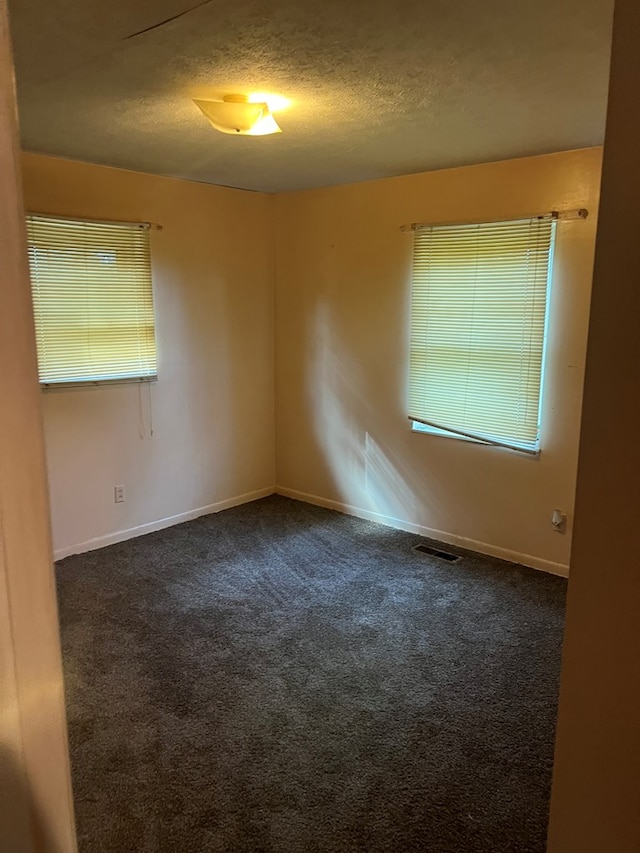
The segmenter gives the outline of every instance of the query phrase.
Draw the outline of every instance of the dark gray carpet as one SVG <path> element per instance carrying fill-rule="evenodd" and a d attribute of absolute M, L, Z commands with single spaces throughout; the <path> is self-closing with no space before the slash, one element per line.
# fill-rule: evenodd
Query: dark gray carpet
<path fill-rule="evenodd" d="M 450 565 L 412 551 L 416 536 L 276 496 L 61 562 L 58 581 L 77 822 L 82 853 L 196 853 L 200 851 L 302 853 L 345 851 L 456 853 L 544 853 L 566 581 L 522 567 L 466 553 L 462 561 Z"/>

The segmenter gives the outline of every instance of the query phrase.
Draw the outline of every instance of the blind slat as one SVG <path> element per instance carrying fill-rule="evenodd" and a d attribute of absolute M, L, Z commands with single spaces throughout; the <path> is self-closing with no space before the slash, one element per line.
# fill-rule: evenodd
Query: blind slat
<path fill-rule="evenodd" d="M 40 382 L 46 384 L 98 381 L 110 381 L 154 378 L 157 374 L 157 367 L 149 240 L 148 230 L 117 223 L 85 222 L 33 214 L 27 216 L 28 244 Z"/>
<path fill-rule="evenodd" d="M 530 451 L 539 448 L 539 418 L 548 288 L 556 224 L 550 217 L 525 220 L 416 229 L 414 236 L 408 406 L 410 419 L 456 433 Z"/>

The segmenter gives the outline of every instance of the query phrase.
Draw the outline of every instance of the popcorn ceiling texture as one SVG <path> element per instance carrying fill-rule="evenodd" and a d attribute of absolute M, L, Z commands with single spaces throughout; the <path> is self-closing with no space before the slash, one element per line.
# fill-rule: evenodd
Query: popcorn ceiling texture
<path fill-rule="evenodd" d="M 270 192 L 337 184 L 600 144 L 604 137 L 612 0 L 484 0 L 361 0 L 205 2 L 178 0 L 12 0 L 11 7 L 23 148 L 33 151 L 153 173 Z M 293 99 L 292 108 L 276 115 L 284 133 L 260 138 L 226 136 L 215 132 L 190 99 L 220 97 L 225 92 L 273 91 Z"/>

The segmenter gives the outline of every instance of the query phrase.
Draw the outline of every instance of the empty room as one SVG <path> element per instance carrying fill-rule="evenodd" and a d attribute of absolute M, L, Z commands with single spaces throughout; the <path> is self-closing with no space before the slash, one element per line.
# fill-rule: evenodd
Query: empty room
<path fill-rule="evenodd" d="M 632 275 L 638 261 L 631 200 L 640 190 L 632 153 L 640 135 L 631 120 L 640 13 L 627 1 L 583 0 L 327 3 L 158 0 L 154 3 L 0 0 L 2 47 L 2 279 L 7 295 L 0 336 L 6 401 L 0 438 L 0 614 L 3 634 L 0 849 L 9 853 L 166 853 L 170 851 L 516 853 L 629 853 L 640 849 L 633 803 L 631 730 L 639 692 L 629 669 L 634 603 L 633 478 L 638 413 Z"/>

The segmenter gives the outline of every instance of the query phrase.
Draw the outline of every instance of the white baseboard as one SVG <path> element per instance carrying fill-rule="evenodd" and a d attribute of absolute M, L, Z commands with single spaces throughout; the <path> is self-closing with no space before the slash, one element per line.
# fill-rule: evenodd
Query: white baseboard
<path fill-rule="evenodd" d="M 65 557 L 97 549 L 159 530 L 206 515 L 214 513 L 268 496 L 274 493 L 276 487 L 268 487 L 240 495 L 169 517 L 164 518 L 128 529 L 118 531 L 73 545 L 58 549 L 54 551 L 54 560 L 59 560 Z"/>
<path fill-rule="evenodd" d="M 281 486 L 265 488 L 240 495 L 182 513 L 123 530 L 118 531 L 55 550 L 54 557 L 56 561 L 72 555 L 87 552 L 162 529 L 265 497 L 275 493 L 308 503 L 336 510 L 345 514 L 368 520 L 491 556 L 518 563 L 559 576 L 568 577 L 569 568 L 566 564 L 558 563 L 449 533 L 356 507 L 345 503 Z"/>
<path fill-rule="evenodd" d="M 568 577 L 569 567 L 563 564 L 507 549 L 465 537 L 456 535 L 349 505 L 344 503 L 280 486 L 275 486 L 275 492 L 283 496 L 331 509 L 350 515 L 416 534 L 483 554 L 514 562 L 559 576 Z"/>

